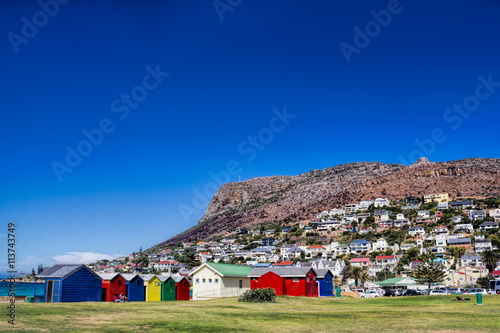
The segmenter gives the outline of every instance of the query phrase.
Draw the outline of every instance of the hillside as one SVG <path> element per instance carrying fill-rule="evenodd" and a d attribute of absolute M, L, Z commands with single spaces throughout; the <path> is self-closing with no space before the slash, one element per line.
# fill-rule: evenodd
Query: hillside
<path fill-rule="evenodd" d="M 412 195 L 417 196 L 427 194 L 447 192 L 453 197 L 486 196 L 500 196 L 500 159 L 471 158 L 457 161 L 435 163 L 422 159 L 410 166 L 398 164 L 386 164 L 375 162 L 362 162 L 340 165 L 322 170 L 314 170 L 297 176 L 282 176 L 260 177 L 241 182 L 223 184 L 212 199 L 204 215 L 196 226 L 158 245 L 163 246 L 204 239 L 224 234 L 237 228 L 254 226 L 274 221 L 296 221 L 313 218 L 318 212 L 351 203 L 383 197 L 393 200 Z"/>

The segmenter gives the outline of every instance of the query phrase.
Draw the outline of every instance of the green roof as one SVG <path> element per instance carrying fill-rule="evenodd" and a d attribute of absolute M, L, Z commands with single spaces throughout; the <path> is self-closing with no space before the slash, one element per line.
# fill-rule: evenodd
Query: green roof
<path fill-rule="evenodd" d="M 400 282 L 406 278 L 390 278 L 383 281 L 379 282 L 379 285 L 384 286 L 391 286 L 395 285 L 399 282 Z"/>
<path fill-rule="evenodd" d="M 205 264 L 212 268 L 218 272 L 223 276 L 247 276 L 253 269 L 252 267 L 239 265 L 228 264 L 218 263 L 208 262 Z"/>

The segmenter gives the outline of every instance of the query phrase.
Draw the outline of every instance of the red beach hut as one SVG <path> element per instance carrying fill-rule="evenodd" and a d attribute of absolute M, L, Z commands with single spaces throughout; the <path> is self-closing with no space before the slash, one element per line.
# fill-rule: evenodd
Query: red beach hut
<path fill-rule="evenodd" d="M 101 300 L 108 302 L 113 302 L 115 295 L 119 296 L 121 294 L 126 295 L 127 284 L 126 283 L 126 279 L 118 273 L 97 273 L 102 279 L 102 287 Z"/>
<path fill-rule="evenodd" d="M 184 300 L 190 300 L 190 285 L 189 281 L 186 277 L 182 276 L 173 276 L 176 286 L 176 299 L 177 301 Z"/>

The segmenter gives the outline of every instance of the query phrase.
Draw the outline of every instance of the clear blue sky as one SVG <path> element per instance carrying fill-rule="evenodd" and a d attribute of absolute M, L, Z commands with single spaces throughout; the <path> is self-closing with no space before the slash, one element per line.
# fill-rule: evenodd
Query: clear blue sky
<path fill-rule="evenodd" d="M 498 157 L 498 127 L 500 108 L 500 4 L 496 1 L 372 1 L 230 1 L 192 1 L 49 1 L 45 11 L 35 2 L 9 0 L 0 3 L 0 54 L 2 85 L 0 93 L 0 239 L 5 249 L 7 222 L 16 222 L 18 265 L 27 270 L 40 264 L 96 259 L 150 247 L 194 225 L 201 216 L 216 183 L 210 173 L 218 174 L 220 182 L 272 175 L 292 175 L 349 162 L 374 161 L 389 163 L 410 163 L 423 154 L 437 162 L 472 157 Z M 5 260 L 0 260 L 0 271 L 5 269 Z"/>

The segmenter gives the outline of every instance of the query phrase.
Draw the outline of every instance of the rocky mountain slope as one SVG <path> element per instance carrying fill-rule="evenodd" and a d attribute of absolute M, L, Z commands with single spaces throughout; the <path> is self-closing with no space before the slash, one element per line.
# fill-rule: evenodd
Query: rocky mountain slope
<path fill-rule="evenodd" d="M 372 200 L 379 197 L 387 198 L 391 200 L 403 198 L 410 195 L 420 195 L 447 192 L 453 197 L 462 196 L 500 196 L 500 159 L 488 158 L 473 158 L 448 162 L 433 163 L 424 158 L 409 166 L 397 164 L 386 164 L 375 162 L 362 162 L 340 165 L 322 170 L 314 170 L 297 176 L 276 176 L 256 178 L 241 182 L 228 183 L 221 186 L 209 204 L 208 208 L 198 225 L 158 245 L 162 246 L 209 238 L 242 227 L 250 227 L 274 221 L 296 221 L 314 218 L 316 213 L 336 207 L 340 208 L 349 203 L 356 203 L 362 200 Z"/>

